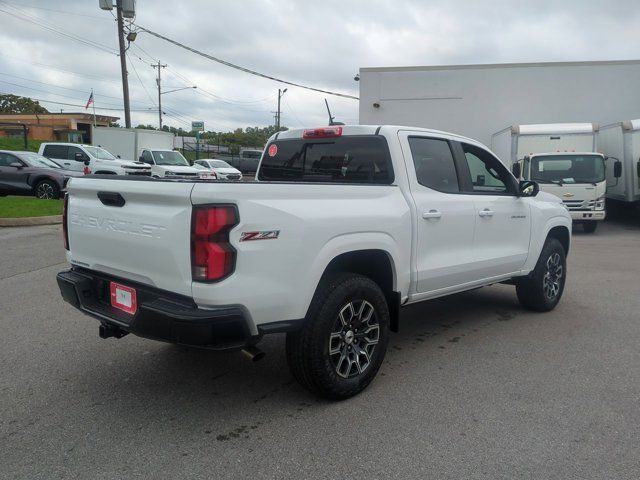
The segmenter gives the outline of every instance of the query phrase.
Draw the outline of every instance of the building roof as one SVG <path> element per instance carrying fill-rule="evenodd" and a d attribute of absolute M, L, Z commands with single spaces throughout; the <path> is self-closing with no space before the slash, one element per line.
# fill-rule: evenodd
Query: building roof
<path fill-rule="evenodd" d="M 0 120 L 17 121 L 18 119 L 39 121 L 45 119 L 60 118 L 77 119 L 86 120 L 92 122 L 94 117 L 93 113 L 85 112 L 49 112 L 51 113 L 31 114 L 0 114 Z M 119 117 L 95 114 L 96 121 L 112 123 L 119 119 Z"/>
<path fill-rule="evenodd" d="M 472 69 L 489 69 L 512 68 L 541 67 L 568 67 L 591 66 L 626 65 L 635 65 L 640 64 L 640 60 L 612 60 L 610 61 L 587 61 L 565 62 L 543 62 L 525 63 L 479 64 L 446 65 L 430 66 L 404 66 L 392 67 L 361 67 L 359 72 L 386 72 L 409 71 L 449 70 Z"/>

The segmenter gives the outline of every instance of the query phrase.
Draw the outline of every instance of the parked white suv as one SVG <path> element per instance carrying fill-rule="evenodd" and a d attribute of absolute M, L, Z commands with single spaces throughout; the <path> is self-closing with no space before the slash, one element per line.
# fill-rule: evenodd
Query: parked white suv
<path fill-rule="evenodd" d="M 243 349 L 251 356 L 261 355 L 254 345 L 267 333 L 287 332 L 287 361 L 297 381 L 310 390 L 328 398 L 345 398 L 362 391 L 374 378 L 384 358 L 390 331 L 397 331 L 402 306 L 499 282 L 514 284 L 522 306 L 543 312 L 554 308 L 562 296 L 566 277 L 566 256 L 570 247 L 571 217 L 556 196 L 538 191 L 535 181 L 518 182 L 493 153 L 474 140 L 442 132 L 411 127 L 342 126 L 280 132 L 269 139 L 254 182 L 130 181 L 84 177 L 71 181 L 64 217 L 65 244 L 71 269 L 57 274 L 63 299 L 99 321 L 102 338 L 133 334 L 165 341 L 214 349 Z"/>
<path fill-rule="evenodd" d="M 69 143 L 55 142 L 47 142 L 40 145 L 38 153 L 56 162 L 67 169 L 82 172 L 87 161 L 92 174 L 138 175 L 147 176 L 151 176 L 151 169 L 146 165 L 142 163 L 118 158 L 106 150 L 98 146 Z"/>
<path fill-rule="evenodd" d="M 193 179 L 204 178 L 201 169 L 190 166 L 185 157 L 179 152 L 174 150 L 148 149 L 143 149 L 139 160 L 151 166 L 152 176 L 156 178 Z"/>

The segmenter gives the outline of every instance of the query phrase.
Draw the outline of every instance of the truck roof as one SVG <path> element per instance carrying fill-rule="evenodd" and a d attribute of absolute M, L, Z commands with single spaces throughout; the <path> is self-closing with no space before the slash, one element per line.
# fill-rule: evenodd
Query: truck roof
<path fill-rule="evenodd" d="M 561 152 L 551 152 L 537 153 L 533 153 L 526 156 L 530 158 L 541 156 L 564 156 L 587 155 L 593 155 L 604 156 L 604 154 L 597 152 L 568 152 L 565 151 Z"/>
<path fill-rule="evenodd" d="M 412 126 L 390 125 L 336 125 L 332 126 L 324 126 L 292 129 L 274 134 L 269 140 L 280 139 L 287 139 L 302 138 L 305 130 L 325 128 L 342 128 L 341 136 L 354 135 L 376 135 L 381 133 L 405 130 L 429 134 L 437 136 L 445 137 L 468 143 L 479 145 L 486 149 L 487 147 L 476 140 L 453 133 L 432 129 Z"/>
<path fill-rule="evenodd" d="M 86 144 L 82 144 L 70 142 L 42 142 L 41 145 L 61 145 L 66 146 L 87 147 L 95 147 L 92 145 Z"/>
<path fill-rule="evenodd" d="M 512 133 L 517 134 L 541 135 L 552 134 L 568 134 L 589 133 L 593 133 L 599 130 L 598 124 L 592 123 L 554 123 L 550 124 L 541 124 L 513 125 L 501 131 L 502 132 L 510 129 Z"/>

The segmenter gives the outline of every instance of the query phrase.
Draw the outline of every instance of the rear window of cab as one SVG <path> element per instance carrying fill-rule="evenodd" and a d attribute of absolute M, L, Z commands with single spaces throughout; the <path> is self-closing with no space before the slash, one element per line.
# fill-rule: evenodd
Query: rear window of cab
<path fill-rule="evenodd" d="M 324 139 L 288 139 L 272 141 L 265 149 L 257 179 L 265 181 L 285 181 L 372 184 L 391 184 L 395 180 L 388 146 L 385 137 L 368 135 L 366 136 L 347 136 Z"/>

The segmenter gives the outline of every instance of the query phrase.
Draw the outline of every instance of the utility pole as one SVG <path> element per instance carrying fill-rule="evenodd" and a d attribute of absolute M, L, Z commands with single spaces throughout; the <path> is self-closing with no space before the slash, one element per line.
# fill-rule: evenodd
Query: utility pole
<path fill-rule="evenodd" d="M 125 117 L 125 124 L 126 128 L 131 128 L 130 106 L 127 68 L 125 52 L 126 52 L 125 45 L 124 27 L 122 9 L 122 0 L 117 0 L 116 3 L 119 46 L 123 92 Z"/>
<path fill-rule="evenodd" d="M 158 107 L 159 125 L 159 129 L 162 130 L 162 118 L 161 95 L 162 95 L 161 88 L 161 69 L 166 67 L 166 64 L 163 65 L 159 60 L 157 64 L 151 64 L 152 68 L 157 68 L 158 72 L 158 76 L 157 76 L 156 80 L 158 91 Z"/>
<path fill-rule="evenodd" d="M 276 113 L 276 131 L 280 131 L 281 117 L 281 99 L 287 90 L 287 87 L 283 90 L 279 89 L 278 92 L 277 112 Z"/>

